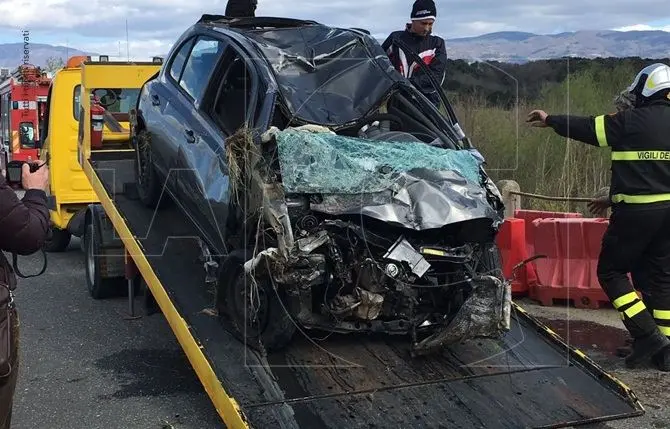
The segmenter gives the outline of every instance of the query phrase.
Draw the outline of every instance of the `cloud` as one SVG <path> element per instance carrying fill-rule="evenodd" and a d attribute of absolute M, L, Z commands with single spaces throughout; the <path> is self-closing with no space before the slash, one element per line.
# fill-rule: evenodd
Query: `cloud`
<path fill-rule="evenodd" d="M 75 48 L 117 53 L 119 41 L 125 54 L 125 32 L 127 19 L 131 54 L 151 56 L 168 47 L 186 28 L 194 23 L 203 13 L 223 14 L 227 0 L 117 0 L 113 2 L 98 0 L 0 0 L 0 31 L 27 29 L 50 40 L 95 38 L 80 45 L 70 44 Z M 525 31 L 539 33 L 550 33 L 588 29 L 629 28 L 646 29 L 646 24 L 658 20 L 658 11 L 667 9 L 667 0 L 591 0 L 585 9 L 583 1 L 567 0 L 553 4 L 541 4 L 534 0 L 509 0 L 502 2 L 495 0 L 451 0 L 437 2 L 438 16 L 435 32 L 446 38 L 467 37 L 495 31 Z M 284 16 L 316 20 L 334 26 L 366 28 L 381 38 L 404 26 L 408 19 L 412 3 L 407 0 L 369 0 L 364 3 L 353 0 L 316 1 L 312 0 L 259 0 L 257 13 L 261 15 Z"/>
<path fill-rule="evenodd" d="M 616 28 L 613 30 L 620 31 L 661 31 L 670 32 L 670 25 L 660 26 L 654 26 L 643 24 L 637 24 Z"/>

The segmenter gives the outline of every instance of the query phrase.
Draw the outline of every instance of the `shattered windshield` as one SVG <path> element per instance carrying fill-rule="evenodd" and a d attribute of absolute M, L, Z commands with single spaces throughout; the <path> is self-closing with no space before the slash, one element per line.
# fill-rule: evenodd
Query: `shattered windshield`
<path fill-rule="evenodd" d="M 288 193 L 313 193 L 356 194 L 381 192 L 393 188 L 396 184 L 400 173 L 405 173 L 417 169 L 423 169 L 433 171 L 452 171 L 461 176 L 464 183 L 479 186 L 481 160 L 476 153 L 466 150 L 454 150 L 433 146 L 420 142 L 378 141 L 341 136 L 329 133 L 314 133 L 288 129 L 275 134 L 277 145 L 283 185 Z"/>
<path fill-rule="evenodd" d="M 305 121 L 327 125 L 338 125 L 359 119 L 384 97 L 401 76 L 394 73 L 385 51 L 368 36 L 360 36 L 350 31 L 312 25 L 302 27 L 265 30 L 245 33 L 259 44 L 263 53 L 269 60 L 276 75 L 279 90 L 292 114 Z M 365 37 L 370 40 L 367 47 L 358 37 Z"/>
<path fill-rule="evenodd" d="M 491 219 L 499 223 L 502 219 L 489 203 L 480 176 L 481 156 L 474 150 L 449 149 L 415 141 L 370 140 L 343 136 L 330 132 L 313 132 L 293 129 L 274 132 L 282 184 L 285 192 L 291 194 L 318 194 L 322 199 L 309 204 L 312 210 L 333 215 L 364 215 L 395 225 L 418 230 L 425 230 L 474 219 Z"/>

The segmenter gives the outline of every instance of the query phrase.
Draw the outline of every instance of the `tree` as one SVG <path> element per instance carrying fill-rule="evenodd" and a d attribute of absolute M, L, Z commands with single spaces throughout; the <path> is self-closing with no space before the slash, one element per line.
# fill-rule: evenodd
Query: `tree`
<path fill-rule="evenodd" d="M 54 73 L 60 69 L 64 67 L 65 63 L 63 59 L 60 57 L 52 57 L 54 56 L 47 58 L 46 62 L 45 71 L 49 72 L 50 73 Z"/>

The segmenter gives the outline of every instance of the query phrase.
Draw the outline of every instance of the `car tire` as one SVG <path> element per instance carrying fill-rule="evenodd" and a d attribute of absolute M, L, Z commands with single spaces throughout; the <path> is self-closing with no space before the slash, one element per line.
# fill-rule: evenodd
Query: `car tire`
<path fill-rule="evenodd" d="M 52 227 L 50 233 L 51 237 L 46 241 L 45 246 L 45 251 L 51 253 L 61 252 L 65 251 L 68 247 L 70 243 L 71 239 L 71 234 L 69 231 L 58 228 Z"/>
<path fill-rule="evenodd" d="M 246 322 L 247 319 L 244 306 L 251 277 L 245 274 L 243 265 L 248 260 L 247 256 L 252 254 L 252 251 L 237 250 L 230 253 L 222 263 L 217 290 L 217 296 L 216 305 L 221 322 L 225 325 L 231 325 L 233 335 L 250 347 L 258 349 L 259 342 L 267 352 L 279 350 L 289 344 L 296 330 L 295 322 L 289 314 L 281 297 L 268 279 L 257 279 L 258 293 L 260 303 L 258 313 L 260 317 L 259 327 Z"/>
<path fill-rule="evenodd" d="M 156 208 L 160 205 L 162 187 L 155 168 L 153 164 L 153 159 L 151 150 L 150 135 L 147 130 L 141 130 L 136 134 L 135 157 L 135 164 L 134 168 L 136 185 L 139 199 L 147 208 Z"/>

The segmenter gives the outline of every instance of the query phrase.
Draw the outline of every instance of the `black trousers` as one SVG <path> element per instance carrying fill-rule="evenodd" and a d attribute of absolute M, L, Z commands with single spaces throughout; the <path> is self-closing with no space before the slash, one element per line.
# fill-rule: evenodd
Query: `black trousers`
<path fill-rule="evenodd" d="M 597 271 L 600 284 L 614 306 L 620 313 L 625 326 L 634 338 L 639 338 L 650 334 L 658 328 L 665 336 L 670 336 L 670 204 L 661 204 L 630 207 L 613 207 L 609 226 L 603 238 Z M 637 288 L 643 292 L 644 301 L 639 299 L 627 275 L 631 273 Z"/>
<path fill-rule="evenodd" d="M 13 405 L 19 369 L 19 327 L 20 325 L 18 311 L 15 309 L 12 316 L 12 351 L 11 372 L 4 374 L 0 374 L 0 429 L 9 429 L 11 425 Z"/>

